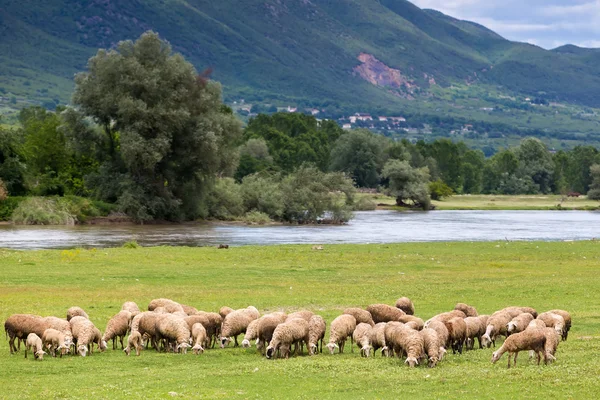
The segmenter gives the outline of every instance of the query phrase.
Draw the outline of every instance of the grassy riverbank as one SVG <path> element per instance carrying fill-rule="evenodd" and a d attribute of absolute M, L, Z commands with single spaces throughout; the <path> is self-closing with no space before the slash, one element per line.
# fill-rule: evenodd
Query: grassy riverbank
<path fill-rule="evenodd" d="M 111 350 L 85 358 L 71 357 L 35 362 L 20 355 L 10 356 L 7 341 L 0 341 L 0 398 L 56 397 L 61 398 L 166 398 L 171 391 L 184 398 L 395 398 L 400 396 L 482 398 L 527 398 L 556 397 L 593 398 L 600 390 L 600 357 L 600 309 L 599 243 L 592 241 L 561 243 L 443 243 L 380 245 L 326 245 L 322 251 L 313 251 L 310 246 L 243 247 L 220 250 L 213 248 L 151 248 L 21 252 L 0 250 L 0 319 L 16 312 L 63 316 L 69 306 L 78 305 L 87 310 L 93 322 L 103 330 L 108 319 L 129 299 L 144 307 L 152 298 L 168 297 L 204 310 L 216 310 L 223 305 L 242 307 L 252 303 L 262 311 L 307 308 L 323 315 L 329 323 L 345 306 L 363 306 L 377 302 L 392 304 L 401 294 L 412 298 L 422 319 L 452 308 L 458 300 L 474 304 L 482 314 L 510 305 L 529 305 L 541 310 L 560 307 L 573 312 L 573 327 L 568 341 L 560 345 L 555 365 L 536 367 L 523 354 L 516 369 L 506 370 L 506 358 L 496 365 L 490 363 L 492 350 L 478 350 L 459 356 L 450 355 L 435 370 L 422 367 L 411 370 L 395 359 L 360 359 L 358 352 L 270 361 L 260 357 L 254 349 L 235 348 L 208 350 L 202 356 L 161 354 L 146 350 L 139 358 Z"/>
<path fill-rule="evenodd" d="M 456 195 L 439 201 L 431 201 L 437 210 L 558 210 L 562 209 L 569 210 L 596 210 L 600 208 L 600 204 L 598 201 L 590 200 L 583 196 L 576 198 L 565 198 L 560 195 Z M 380 209 L 396 208 L 394 198 L 382 195 L 360 194 L 369 198 L 378 205 Z"/>

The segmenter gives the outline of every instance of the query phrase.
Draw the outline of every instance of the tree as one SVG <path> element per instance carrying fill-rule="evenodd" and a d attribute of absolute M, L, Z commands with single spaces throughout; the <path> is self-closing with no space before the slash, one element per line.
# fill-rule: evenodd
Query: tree
<path fill-rule="evenodd" d="M 21 140 L 17 131 L 13 129 L 7 129 L 0 126 L 0 178 L 3 182 L 8 194 L 14 196 L 22 195 L 26 193 L 25 180 L 25 175 L 26 167 L 23 161 Z"/>
<path fill-rule="evenodd" d="M 590 167 L 590 173 L 592 178 L 592 182 L 590 186 L 590 189 L 587 194 L 589 199 L 596 200 L 600 200 L 600 164 L 595 164 Z"/>
<path fill-rule="evenodd" d="M 441 200 L 444 198 L 452 196 L 453 192 L 451 188 L 447 185 L 440 179 L 429 183 L 429 187 L 431 199 L 436 200 Z"/>
<path fill-rule="evenodd" d="M 389 184 L 390 194 L 395 197 L 397 205 L 402 206 L 407 206 L 406 201 L 410 201 L 414 206 L 422 208 L 426 210 L 430 208 L 430 202 L 428 182 L 429 180 L 429 173 L 428 168 L 413 168 L 407 161 L 391 160 L 386 163 L 383 172 L 383 176 L 389 179 Z"/>
<path fill-rule="evenodd" d="M 385 150 L 388 144 L 388 140 L 382 136 L 374 134 L 367 130 L 360 129 L 352 131 L 341 136 L 334 144 L 331 153 L 331 160 L 330 169 L 333 171 L 341 171 L 352 177 L 356 185 L 360 187 L 376 187 L 379 181 L 379 177 L 385 161 Z"/>
<path fill-rule="evenodd" d="M 240 147 L 240 160 L 235 175 L 236 180 L 240 183 L 245 176 L 274 168 L 273 159 L 269 153 L 269 149 L 265 140 L 261 138 L 250 138 L 245 144 Z"/>
<path fill-rule="evenodd" d="M 77 74 L 73 103 L 78 106 L 82 116 L 91 117 L 99 127 L 101 134 L 86 128 L 73 111 L 69 117 L 74 147 L 80 149 L 92 146 L 98 151 L 101 162 L 98 172 L 88 178 L 96 196 L 100 198 L 115 196 L 121 210 L 139 220 L 196 218 L 216 173 L 232 170 L 232 166 L 237 163 L 235 144 L 241 133 L 240 124 L 229 108 L 222 105 L 220 85 L 197 73 L 193 66 L 179 54 L 173 54 L 171 46 L 155 33 L 146 31 L 135 43 L 128 41 L 120 42 L 114 51 L 101 50 L 88 61 L 88 72 Z"/>
<path fill-rule="evenodd" d="M 552 157 L 547 148 L 538 138 L 524 138 L 521 142 L 519 147 L 514 150 L 519 161 L 519 169 L 518 174 L 520 178 L 530 178 L 538 188 L 536 191 L 546 194 L 551 192 L 553 182 L 552 179 L 554 172 L 554 165 Z"/>
<path fill-rule="evenodd" d="M 482 182 L 485 163 L 485 157 L 483 152 L 479 150 L 469 150 L 463 154 L 461 168 L 461 174 L 463 178 L 463 193 L 478 194 L 482 191 Z"/>

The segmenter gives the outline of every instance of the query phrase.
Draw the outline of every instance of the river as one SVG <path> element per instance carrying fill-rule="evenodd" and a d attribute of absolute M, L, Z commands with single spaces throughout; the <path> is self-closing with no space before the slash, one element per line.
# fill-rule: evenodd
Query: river
<path fill-rule="evenodd" d="M 60 249 L 80 247 L 115 247 L 134 239 L 142 246 L 170 245 L 175 246 L 211 246 L 223 243 L 233 246 L 250 245 L 356 243 L 354 244 L 447 241 L 541 240 L 546 241 L 569 240 L 585 240 L 600 238 L 600 212 L 568 211 L 447 211 L 417 212 L 374 211 L 355 213 L 355 217 L 349 224 L 341 226 L 322 225 L 312 226 L 250 226 L 223 224 L 128 225 L 34 226 L 0 225 L 0 248 L 23 249 Z"/>

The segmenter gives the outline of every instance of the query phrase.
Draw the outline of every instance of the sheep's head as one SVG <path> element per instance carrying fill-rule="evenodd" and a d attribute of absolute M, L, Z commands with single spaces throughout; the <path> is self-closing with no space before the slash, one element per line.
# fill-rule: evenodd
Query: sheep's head
<path fill-rule="evenodd" d="M 405 363 L 409 365 L 409 367 L 414 367 L 418 365 L 419 363 L 417 358 L 415 357 L 407 357 L 407 360 L 406 358 Z"/>
<path fill-rule="evenodd" d="M 316 354 L 318 349 L 318 347 L 316 343 L 311 343 L 309 346 L 309 354 L 312 355 Z"/>
<path fill-rule="evenodd" d="M 58 351 L 59 350 L 61 355 L 66 355 L 68 353 L 69 347 L 66 343 L 64 343 L 58 347 Z"/>
<path fill-rule="evenodd" d="M 83 357 L 85 357 L 87 355 L 88 349 L 86 345 L 79 345 L 77 348 L 77 353 Z"/>
<path fill-rule="evenodd" d="M 107 342 L 103 340 L 101 340 L 99 344 L 99 350 L 102 352 L 106 350 L 107 348 Z"/>
<path fill-rule="evenodd" d="M 489 348 L 491 346 L 492 342 L 490 337 L 488 334 L 484 334 L 482 337 L 482 343 L 483 347 Z"/>
<path fill-rule="evenodd" d="M 364 345 L 361 349 L 361 355 L 365 357 L 369 357 L 370 356 L 370 352 L 372 348 L 370 345 Z"/>
<path fill-rule="evenodd" d="M 500 351 L 497 351 L 493 353 L 491 362 L 494 363 L 495 363 L 500 359 L 501 355 L 499 352 Z"/>
<path fill-rule="evenodd" d="M 282 358 L 289 358 L 290 352 L 290 346 L 288 345 L 281 345 L 279 351 L 280 349 L 280 354 Z"/>
<path fill-rule="evenodd" d="M 334 343 L 329 343 L 325 346 L 327 346 L 330 352 L 330 354 L 334 354 L 335 349 L 338 348 L 339 350 L 339 348 L 338 344 Z"/>
<path fill-rule="evenodd" d="M 65 337 L 64 342 L 68 349 L 73 343 L 73 339 L 72 336 L 68 335 L 65 335 Z"/>
<path fill-rule="evenodd" d="M 192 348 L 193 351 L 195 355 L 197 355 L 204 352 L 204 348 L 200 345 L 198 344 L 193 347 Z"/>
<path fill-rule="evenodd" d="M 382 356 L 389 356 L 389 350 L 388 346 L 384 346 L 381 351 Z"/>
<path fill-rule="evenodd" d="M 437 357 L 430 357 L 429 360 L 428 367 L 431 368 L 435 367 L 439 361 Z"/>
<path fill-rule="evenodd" d="M 123 349 L 123 350 L 127 356 L 129 356 L 131 351 L 131 348 L 128 346 Z"/>
<path fill-rule="evenodd" d="M 244 339 L 242 342 L 242 347 L 246 348 L 250 348 L 251 346 L 250 341 L 248 339 Z"/>
<path fill-rule="evenodd" d="M 223 348 L 227 346 L 232 340 L 231 338 L 227 337 L 221 337 L 221 348 Z"/>
<path fill-rule="evenodd" d="M 516 328 L 516 324 L 512 321 L 507 324 L 507 331 L 508 333 L 512 333 L 515 329 Z"/>
<path fill-rule="evenodd" d="M 563 326 L 561 324 L 557 324 L 556 326 L 555 324 L 554 330 L 555 330 L 557 334 L 562 336 L 563 332 Z"/>
<path fill-rule="evenodd" d="M 268 346 L 266 352 L 266 357 L 267 359 L 271 359 L 274 355 L 275 351 L 275 348 L 271 346 Z"/>
<path fill-rule="evenodd" d="M 36 352 L 35 353 L 35 359 L 43 360 L 43 356 L 47 353 L 41 349 Z"/>
<path fill-rule="evenodd" d="M 180 352 L 184 354 L 186 354 L 189 347 L 191 347 L 188 343 L 184 342 L 183 342 L 178 345 L 177 346 L 175 350 L 177 351 L 175 352 Z"/>

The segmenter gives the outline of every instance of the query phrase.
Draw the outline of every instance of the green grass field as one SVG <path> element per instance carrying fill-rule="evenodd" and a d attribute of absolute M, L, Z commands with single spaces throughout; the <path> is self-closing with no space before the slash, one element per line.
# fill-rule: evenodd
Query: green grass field
<path fill-rule="evenodd" d="M 239 247 L 221 251 L 214 248 L 156 248 L 50 251 L 0 251 L 0 316 L 3 320 L 13 313 L 65 316 L 68 306 L 82 306 L 101 330 L 125 300 L 134 300 L 143 308 L 152 298 L 167 297 L 211 312 L 224 305 L 239 308 L 252 304 L 262 311 L 311 309 L 329 322 L 347 306 L 364 306 L 378 302 L 392 304 L 401 295 L 414 300 L 417 315 L 425 319 L 452 308 L 459 301 L 474 305 L 483 314 L 511 305 L 528 305 L 541 311 L 561 307 L 572 312 L 573 326 L 568 341 L 560 344 L 556 364 L 537 367 L 523 353 L 516 368 L 506 369 L 506 355 L 495 366 L 490 363 L 492 349 L 472 351 L 462 355 L 450 355 L 433 370 L 422 366 L 411 370 L 397 359 L 361 358 L 357 350 L 340 355 L 303 356 L 287 360 L 265 360 L 253 349 L 232 348 L 208 350 L 201 356 L 165 354 L 145 350 L 140 357 L 126 357 L 122 351 L 109 351 L 87 357 L 46 358 L 40 362 L 9 354 L 8 341 L 0 340 L 0 398 L 170 398 L 173 391 L 181 398 L 408 398 L 597 398 L 600 388 L 600 277 L 598 273 L 600 245 L 599 241 L 551 243 L 537 242 L 438 243 L 383 245 L 328 245 L 321 251 L 313 251 L 310 246 Z"/>

